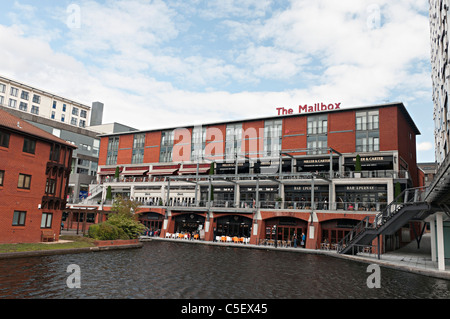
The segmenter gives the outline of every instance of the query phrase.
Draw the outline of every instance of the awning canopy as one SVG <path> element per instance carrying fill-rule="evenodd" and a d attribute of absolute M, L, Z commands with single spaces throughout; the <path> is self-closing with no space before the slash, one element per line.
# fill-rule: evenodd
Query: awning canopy
<path fill-rule="evenodd" d="M 151 169 L 147 174 L 150 175 L 172 175 L 179 169 L 179 165 L 175 165 L 177 166 L 159 166 L 161 167 L 156 166 Z"/>
<path fill-rule="evenodd" d="M 100 172 L 98 172 L 98 175 L 115 175 L 116 168 L 101 168 Z M 119 173 L 122 172 L 123 168 L 124 167 L 119 167 Z"/>
<path fill-rule="evenodd" d="M 195 175 L 197 172 L 197 165 L 185 165 L 184 167 L 180 169 L 178 173 L 181 175 L 183 174 L 186 175 Z M 205 164 L 207 165 L 199 165 L 198 170 L 199 173 L 205 173 L 209 171 L 210 169 L 210 164 Z"/>
<path fill-rule="evenodd" d="M 149 171 L 149 167 L 148 166 L 146 167 L 125 167 L 125 170 L 120 173 L 120 175 L 125 176 L 141 176 L 148 172 Z"/>

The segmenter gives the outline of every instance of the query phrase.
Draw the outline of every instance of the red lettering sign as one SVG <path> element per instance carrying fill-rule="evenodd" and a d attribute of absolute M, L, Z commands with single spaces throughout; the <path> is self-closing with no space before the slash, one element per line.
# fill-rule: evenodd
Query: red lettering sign
<path fill-rule="evenodd" d="M 332 103 L 328 104 L 320 103 L 316 103 L 313 105 L 299 105 L 298 109 L 298 113 L 307 113 L 325 111 L 335 110 L 340 109 L 340 107 L 341 103 Z M 276 108 L 277 112 L 277 115 L 288 115 L 293 114 L 293 109 L 291 108 L 278 107 Z"/>

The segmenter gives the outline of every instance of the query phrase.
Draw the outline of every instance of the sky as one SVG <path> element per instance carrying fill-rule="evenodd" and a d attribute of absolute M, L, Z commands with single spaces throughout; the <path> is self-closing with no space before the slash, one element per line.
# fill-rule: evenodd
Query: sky
<path fill-rule="evenodd" d="M 277 115 L 276 107 L 299 109 L 299 105 L 319 103 L 341 103 L 341 108 L 396 102 L 403 102 L 421 133 L 417 138 L 417 158 L 419 162 L 434 162 L 434 132 L 430 51 L 429 6 L 426 0 L 314 0 L 154 0 L 85 0 L 75 1 L 53 0 L 0 0 L 0 75 L 58 94 L 87 105 L 97 101 L 104 103 L 103 123 L 116 122 L 144 130 Z"/>

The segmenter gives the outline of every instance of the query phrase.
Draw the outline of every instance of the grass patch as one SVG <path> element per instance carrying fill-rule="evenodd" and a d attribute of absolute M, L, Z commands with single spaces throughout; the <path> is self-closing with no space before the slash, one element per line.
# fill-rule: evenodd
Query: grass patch
<path fill-rule="evenodd" d="M 65 249 L 82 248 L 87 247 L 91 247 L 95 246 L 92 239 L 86 237 L 78 236 L 60 236 L 60 240 L 69 240 L 70 242 L 48 244 L 44 243 L 28 243 L 6 244 L 0 244 L 0 253 L 18 252 L 35 251 L 48 250 Z"/>

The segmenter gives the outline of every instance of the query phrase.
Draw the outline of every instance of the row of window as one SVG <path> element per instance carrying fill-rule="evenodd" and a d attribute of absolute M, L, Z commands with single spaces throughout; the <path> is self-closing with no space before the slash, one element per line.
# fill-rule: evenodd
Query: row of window
<path fill-rule="evenodd" d="M 30 138 L 24 137 L 23 145 L 22 150 L 25 153 L 31 154 L 35 154 L 36 150 L 36 140 Z M 60 156 L 61 146 L 57 144 L 55 145 L 52 144 L 50 150 L 49 160 L 54 162 L 58 162 L 60 158 Z M 6 132 L 0 130 L 0 147 L 9 148 L 10 140 L 10 134 Z"/>
<path fill-rule="evenodd" d="M 364 152 L 379 151 L 379 111 L 370 111 L 356 112 L 356 152 Z M 328 114 L 320 114 L 307 117 L 307 154 L 327 154 Z M 282 136 L 282 119 L 266 120 L 264 127 L 263 152 L 263 156 L 278 156 L 281 150 Z M 229 124 L 226 126 L 225 147 L 225 158 L 233 160 L 242 155 L 242 146 L 243 134 L 242 123 Z M 191 138 L 191 161 L 198 161 L 204 158 L 205 154 L 206 140 L 206 127 L 194 127 Z M 159 162 L 173 162 L 174 135 L 174 129 L 161 132 L 160 155 Z M 139 133 L 134 135 L 132 158 L 132 164 L 143 163 L 145 143 L 145 133 Z M 117 157 L 119 142 L 119 137 L 109 137 L 106 165 L 112 165 L 117 163 Z M 253 153 L 258 151 L 249 149 L 247 152 Z"/>
<path fill-rule="evenodd" d="M 9 91 L 10 96 L 18 97 L 19 95 L 19 89 L 11 86 L 10 89 L 10 93 Z M 26 100 L 28 101 L 30 96 L 30 92 L 23 90 L 22 89 L 20 96 L 21 99 Z M 40 104 L 41 100 L 41 96 L 37 95 L 38 94 L 33 94 L 32 102 L 35 103 Z M 6 85 L 1 83 L 0 84 L 0 93 L 5 93 L 6 91 Z"/>
<path fill-rule="evenodd" d="M 27 212 L 25 211 L 14 211 L 13 216 L 12 222 L 12 226 L 25 226 Z M 51 228 L 52 225 L 53 215 L 52 213 L 44 213 L 46 212 L 42 213 L 41 223 L 40 227 L 43 228 Z"/>
<path fill-rule="evenodd" d="M 31 178 L 32 176 L 30 175 L 19 173 L 18 178 L 17 188 L 20 189 L 28 189 L 28 191 L 31 187 Z M 48 178 L 46 183 L 46 187 L 45 190 L 46 194 L 55 194 L 56 190 L 56 179 Z M 5 178 L 5 172 L 4 170 L 0 170 L 0 186 L 3 186 Z"/>
<path fill-rule="evenodd" d="M 23 149 L 22 147 L 23 152 L 31 154 L 35 154 L 36 142 L 35 140 L 26 137 L 24 138 Z M 0 131 L 0 146 L 5 148 L 9 148 L 10 136 L 10 134 L 3 131 Z"/>
<path fill-rule="evenodd" d="M 19 98 L 25 101 L 19 101 L 10 97 L 7 105 L 12 108 L 17 108 L 22 111 L 28 112 L 29 102 L 24 102 L 29 101 L 30 96 L 30 92 L 22 90 Z M 77 107 L 72 107 L 72 115 L 81 117 L 81 119 L 71 117 L 70 124 L 75 126 L 84 127 L 86 126 L 87 110 L 81 110 Z M 19 97 L 19 89 L 11 86 L 10 91 L 10 96 L 15 97 Z M 41 96 L 33 93 L 32 103 L 37 104 L 41 104 Z M 39 105 L 32 105 L 30 112 L 33 114 L 39 115 Z M 6 85 L 0 83 L 0 93 L 5 93 L 6 89 Z M 5 106 L 5 97 L 0 94 L 0 104 Z M 66 112 L 67 106 L 65 103 L 62 103 L 62 112 Z M 57 108 L 57 101 L 53 101 L 52 108 L 55 109 Z M 61 121 L 65 123 L 65 114 L 61 114 Z M 55 119 L 55 111 L 52 110 L 51 119 Z"/>
<path fill-rule="evenodd" d="M 72 110 L 72 115 L 79 116 L 83 118 L 86 118 L 87 116 L 87 111 L 85 110 L 80 110 L 79 108 L 75 107 L 73 107 Z M 62 112 L 66 112 L 67 106 L 64 102 L 62 105 Z M 52 108 L 55 109 L 57 108 L 57 101 L 53 101 L 53 103 Z"/>
<path fill-rule="evenodd" d="M 86 125 L 86 121 L 81 119 L 80 119 L 78 123 L 78 118 L 74 117 L 71 117 L 71 119 L 70 124 L 75 126 L 79 125 L 77 126 L 84 128 Z M 55 111 L 52 111 L 51 115 L 51 119 L 55 119 L 56 118 L 56 114 Z M 61 114 L 61 122 L 65 122 L 66 116 L 65 114 Z"/>

